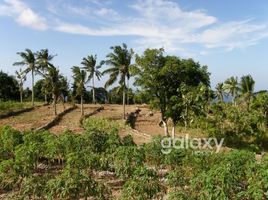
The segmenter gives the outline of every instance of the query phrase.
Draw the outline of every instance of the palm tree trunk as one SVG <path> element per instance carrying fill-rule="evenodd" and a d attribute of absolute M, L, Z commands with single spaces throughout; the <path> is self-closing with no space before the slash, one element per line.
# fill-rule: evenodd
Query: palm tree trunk
<path fill-rule="evenodd" d="M 34 106 L 34 71 L 32 68 L 32 106 Z"/>
<path fill-rule="evenodd" d="M 81 116 L 85 115 L 84 114 L 83 101 L 83 95 L 81 95 Z"/>
<path fill-rule="evenodd" d="M 56 108 L 57 100 L 56 95 L 52 95 L 54 96 L 53 108 L 54 106 L 54 115 L 57 115 L 57 106 Z"/>
<path fill-rule="evenodd" d="M 94 81 L 94 74 L 92 79 L 93 91 L 93 103 L 96 104 L 95 96 L 95 92 Z"/>
<path fill-rule="evenodd" d="M 125 78 L 124 76 L 123 90 L 123 119 L 125 119 Z"/>
<path fill-rule="evenodd" d="M 127 79 L 127 105 L 129 105 L 129 79 Z"/>

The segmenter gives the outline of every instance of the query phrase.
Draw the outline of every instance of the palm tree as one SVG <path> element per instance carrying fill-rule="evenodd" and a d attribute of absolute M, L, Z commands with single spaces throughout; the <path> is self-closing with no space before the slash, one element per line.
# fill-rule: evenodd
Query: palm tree
<path fill-rule="evenodd" d="M 37 62 L 36 60 L 38 67 L 38 69 L 41 69 L 43 71 L 47 68 L 54 65 L 51 64 L 52 59 L 57 55 L 50 55 L 48 49 L 43 49 L 39 51 L 36 54 L 36 58 Z"/>
<path fill-rule="evenodd" d="M 38 67 L 38 71 L 43 77 L 44 75 L 44 74 L 49 68 L 50 67 L 54 67 L 51 63 L 52 59 L 57 55 L 50 55 L 48 49 L 42 49 L 36 53 L 36 60 Z M 47 103 L 48 88 L 50 87 L 49 79 L 45 79 L 43 83 L 42 89 L 45 97 L 45 103 Z"/>
<path fill-rule="evenodd" d="M 122 46 L 115 46 L 110 48 L 114 51 L 106 56 L 107 57 L 106 64 L 110 66 L 112 66 L 101 73 L 104 74 L 110 74 L 110 76 L 108 80 L 105 84 L 105 88 L 115 83 L 118 77 L 119 76 L 120 76 L 119 81 L 119 83 L 123 90 L 123 117 L 125 120 L 125 96 L 126 84 L 126 80 L 129 76 L 129 68 L 131 63 L 131 59 L 133 55 L 133 51 L 132 49 L 128 50 L 127 45 L 123 43 Z"/>
<path fill-rule="evenodd" d="M 18 52 L 17 54 L 21 56 L 22 60 L 23 61 L 16 62 L 12 65 L 26 65 L 27 67 L 24 71 L 26 74 L 30 72 L 31 72 L 32 78 L 32 106 L 34 106 L 34 77 L 35 73 L 37 70 L 36 59 L 35 55 L 30 49 L 26 49 L 25 52 Z"/>
<path fill-rule="evenodd" d="M 89 73 L 88 77 L 88 81 L 92 79 L 92 83 L 93 99 L 93 103 L 97 104 L 96 103 L 95 96 L 95 85 L 94 81 L 95 77 L 96 76 L 98 80 L 100 80 L 101 74 L 101 72 L 99 70 L 104 63 L 104 61 L 101 61 L 99 65 L 96 66 L 97 56 L 95 56 L 91 55 L 84 58 L 83 59 L 81 63 L 83 66 L 84 64 L 84 69 Z"/>
<path fill-rule="evenodd" d="M 74 82 L 76 89 L 77 95 L 79 95 L 81 99 L 81 113 L 82 117 L 84 115 L 83 100 L 85 88 L 85 84 L 87 83 L 87 75 L 86 71 L 81 69 L 77 66 L 73 66 L 72 69 L 73 74 Z"/>
<path fill-rule="evenodd" d="M 229 94 L 231 94 L 231 95 L 233 99 L 233 103 L 236 107 L 236 99 L 238 95 L 239 90 L 240 90 L 237 77 L 233 77 L 233 76 L 229 78 L 225 81 L 224 86 L 225 91 Z"/>
<path fill-rule="evenodd" d="M 23 85 L 26 80 L 26 75 L 22 70 L 21 68 L 18 73 L 18 71 L 15 71 L 16 77 L 19 83 L 20 97 L 21 104 L 23 101 Z"/>
<path fill-rule="evenodd" d="M 247 76 L 242 76 L 240 82 L 241 93 L 245 98 L 246 103 L 247 101 L 247 107 L 249 110 L 249 106 L 250 104 L 251 98 L 253 95 L 254 90 L 255 82 L 251 75 L 245 75 Z"/>
<path fill-rule="evenodd" d="M 224 83 L 220 82 L 222 83 L 218 83 L 216 86 L 216 93 L 217 97 L 220 102 L 223 102 L 223 99 L 225 95 L 224 87 Z"/>
<path fill-rule="evenodd" d="M 52 65 L 51 66 L 47 68 L 45 76 L 45 82 L 49 82 L 50 83 L 50 87 L 53 98 L 53 100 L 54 114 L 57 115 L 57 109 L 56 107 L 59 96 L 61 95 L 62 79 L 64 79 L 64 77 L 59 73 L 59 69 L 58 69 Z"/>

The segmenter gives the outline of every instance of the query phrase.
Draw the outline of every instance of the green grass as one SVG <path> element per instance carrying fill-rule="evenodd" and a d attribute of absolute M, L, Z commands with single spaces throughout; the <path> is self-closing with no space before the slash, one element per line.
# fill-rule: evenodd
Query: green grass
<path fill-rule="evenodd" d="M 11 101 L 6 101 L 8 102 L 0 102 L 0 114 L 5 114 L 12 111 L 16 111 L 27 108 L 31 107 L 31 102 L 25 102 L 23 103 Z"/>

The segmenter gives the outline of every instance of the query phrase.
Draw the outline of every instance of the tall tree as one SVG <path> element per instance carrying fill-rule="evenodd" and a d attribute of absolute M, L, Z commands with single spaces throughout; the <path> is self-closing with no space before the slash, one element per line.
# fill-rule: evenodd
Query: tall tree
<path fill-rule="evenodd" d="M 36 57 L 39 75 L 40 73 L 43 77 L 44 75 L 44 74 L 51 66 L 52 68 L 54 67 L 52 63 L 51 62 L 56 55 L 50 55 L 48 49 L 42 49 L 36 53 Z M 43 85 L 42 88 L 45 100 L 45 103 L 47 103 L 48 88 L 50 87 L 48 79 L 45 78 L 45 81 L 43 81 Z"/>
<path fill-rule="evenodd" d="M 80 96 L 81 108 L 81 114 L 83 117 L 84 113 L 83 100 L 85 89 L 85 85 L 87 82 L 87 74 L 85 70 L 81 69 L 77 66 L 73 66 L 72 69 L 74 81 L 74 84 L 76 88 L 76 94 Z"/>
<path fill-rule="evenodd" d="M 173 121 L 172 136 L 175 137 L 175 127 L 178 122 L 183 121 L 188 122 L 189 117 L 187 109 L 191 106 L 199 107 L 205 103 L 205 101 L 201 101 L 201 95 L 196 96 L 197 86 L 199 90 L 210 85 L 209 76 L 206 66 L 199 66 L 201 65 L 191 59 L 183 60 L 175 56 L 163 56 L 164 50 L 162 49 L 146 49 L 142 56 L 137 56 L 136 59 L 137 68 L 135 73 L 136 77 L 135 84 L 141 87 L 144 91 L 148 93 L 150 97 L 150 101 L 153 107 L 160 109 L 162 122 L 166 136 L 169 136 L 168 125 L 167 123 L 169 118 Z M 186 89 L 181 86 L 186 85 L 190 87 Z M 204 84 L 204 87 L 199 86 Z"/>
<path fill-rule="evenodd" d="M 54 114 L 57 115 L 57 102 L 59 98 L 62 93 L 62 85 L 64 81 L 64 77 L 59 73 L 59 69 L 58 69 L 52 65 L 51 66 L 47 68 L 45 76 L 45 80 L 50 83 L 50 91 L 52 95 L 53 99 Z"/>
<path fill-rule="evenodd" d="M 22 104 L 23 100 L 23 85 L 26 80 L 26 75 L 22 70 L 21 68 L 19 71 L 15 71 L 16 77 L 19 84 L 20 96 L 20 101 Z"/>
<path fill-rule="evenodd" d="M 17 80 L 16 81 L 15 77 L 9 75 L 0 70 L 0 101 L 5 100 L 3 101 L 10 100 L 18 100 L 19 98 L 19 86 Z"/>
<path fill-rule="evenodd" d="M 99 65 L 96 65 L 97 61 L 97 56 L 95 56 L 91 55 L 84 58 L 83 59 L 81 63 L 84 67 L 84 68 L 88 73 L 88 81 L 91 80 L 92 80 L 92 93 L 93 103 L 96 103 L 95 88 L 95 78 L 96 76 L 98 80 L 100 80 L 101 74 L 101 72 L 99 70 L 102 66 L 104 63 L 104 61 L 101 61 Z"/>
<path fill-rule="evenodd" d="M 108 80 L 105 84 L 105 88 L 115 83 L 119 76 L 119 83 L 123 90 L 123 117 L 125 120 L 125 104 L 126 84 L 126 79 L 129 75 L 129 67 L 131 64 L 131 60 L 134 53 L 132 49 L 128 49 L 126 44 L 123 43 L 122 46 L 117 46 L 111 47 L 111 51 L 112 49 L 114 51 L 106 56 L 107 57 L 106 64 L 110 66 L 111 67 L 105 70 L 104 70 L 102 74 L 110 74 L 110 76 Z"/>
<path fill-rule="evenodd" d="M 225 93 L 224 87 L 224 83 L 221 82 L 217 84 L 216 87 L 216 95 L 218 99 L 218 101 L 220 101 L 222 103 L 224 99 Z"/>
<path fill-rule="evenodd" d="M 233 76 L 229 78 L 224 82 L 224 88 L 226 92 L 232 96 L 233 100 L 233 103 L 236 107 L 236 102 L 239 90 L 240 90 L 238 82 L 238 78 Z"/>
<path fill-rule="evenodd" d="M 16 53 L 22 58 L 22 61 L 16 62 L 12 65 L 26 65 L 27 67 L 24 71 L 27 75 L 30 71 L 31 72 L 32 80 L 32 106 L 34 106 L 34 79 L 36 71 L 37 71 L 36 58 L 35 54 L 29 49 L 26 49 L 25 52 L 20 52 Z"/>
<path fill-rule="evenodd" d="M 255 82 L 251 75 L 245 75 L 247 76 L 242 76 L 240 82 L 241 93 L 244 97 L 247 104 L 247 108 L 249 109 L 251 99 L 253 95 L 254 91 Z"/>

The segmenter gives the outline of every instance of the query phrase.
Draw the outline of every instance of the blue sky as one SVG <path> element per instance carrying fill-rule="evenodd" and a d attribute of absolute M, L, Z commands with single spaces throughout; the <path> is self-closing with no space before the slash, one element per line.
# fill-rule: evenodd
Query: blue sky
<path fill-rule="evenodd" d="M 53 54 L 57 54 L 53 62 L 67 77 L 71 77 L 70 68 L 74 65 L 79 65 L 84 56 L 97 53 L 99 60 L 103 59 L 110 51 L 109 47 L 120 44 L 124 42 L 134 49 L 136 53 L 142 53 L 144 49 L 164 47 L 167 53 L 185 58 L 191 57 L 203 65 L 207 65 L 211 75 L 212 88 L 218 83 L 233 75 L 239 77 L 250 73 L 256 81 L 256 90 L 267 89 L 267 81 L 268 65 L 266 60 L 268 49 L 268 4 L 267 0 L 252 1 L 248 0 L 227 0 L 223 1 L 207 0 L 90 0 L 0 0 L 0 69 L 11 74 L 20 67 L 12 66 L 13 62 L 20 60 L 16 52 L 29 48 L 34 51 L 46 48 Z M 103 86 L 106 76 L 97 86 Z M 29 76 L 26 85 L 30 83 Z"/>

